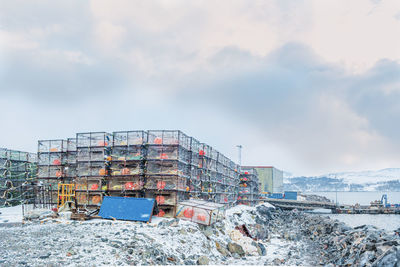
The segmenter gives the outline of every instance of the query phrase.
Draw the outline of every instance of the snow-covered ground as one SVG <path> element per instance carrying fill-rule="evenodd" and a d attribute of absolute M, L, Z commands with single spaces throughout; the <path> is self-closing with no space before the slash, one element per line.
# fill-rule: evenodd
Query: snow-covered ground
<path fill-rule="evenodd" d="M 25 265 L 42 266 L 46 264 L 50 266 L 91 266 L 114 265 L 196 265 L 201 256 L 206 256 L 210 264 L 249 265 L 274 265 L 281 262 L 292 265 L 299 264 L 309 265 L 313 260 L 309 253 L 302 255 L 301 250 L 306 252 L 308 244 L 300 240 L 295 241 L 282 238 L 279 233 L 270 232 L 265 240 L 255 241 L 239 233 L 235 226 L 244 224 L 249 225 L 255 225 L 260 222 L 260 217 L 255 207 L 239 206 L 227 210 L 225 219 L 211 227 L 204 227 L 192 222 L 154 217 L 151 223 L 103 220 L 99 219 L 81 222 L 71 221 L 63 219 L 49 219 L 39 222 L 31 222 L 11 227 L 1 227 L 0 221 L 0 250 L 2 254 L 0 260 L 0 266 L 12 266 Z M 10 218 L 15 222 L 22 218 L 21 207 L 0 209 L 2 218 Z M 240 244 L 247 255 L 240 255 L 227 250 L 231 241 Z M 288 252 L 300 251 L 297 256 L 288 261 Z M 266 248 L 266 254 L 260 255 L 260 246 Z"/>
<path fill-rule="evenodd" d="M 22 217 L 22 207 L 20 204 L 19 206 L 9 207 L 4 208 L 0 208 L 0 224 L 3 223 L 21 223 L 23 218 Z"/>

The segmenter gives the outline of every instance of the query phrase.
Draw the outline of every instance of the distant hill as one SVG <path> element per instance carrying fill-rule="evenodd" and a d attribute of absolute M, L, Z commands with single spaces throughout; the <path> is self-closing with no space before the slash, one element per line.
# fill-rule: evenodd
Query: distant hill
<path fill-rule="evenodd" d="M 303 176 L 299 177 L 294 177 L 289 175 L 285 175 L 284 182 L 284 190 L 293 190 L 306 192 L 325 191 L 396 191 L 400 191 L 400 168 L 389 168 L 376 171 L 345 172 L 336 173 L 332 173 L 320 176 L 308 177 Z"/>

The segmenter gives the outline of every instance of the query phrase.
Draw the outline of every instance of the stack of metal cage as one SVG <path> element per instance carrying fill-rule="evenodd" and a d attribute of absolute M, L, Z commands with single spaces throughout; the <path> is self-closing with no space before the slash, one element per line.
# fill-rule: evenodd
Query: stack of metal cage
<path fill-rule="evenodd" d="M 146 180 L 145 185 L 146 197 L 155 198 L 159 208 L 159 215 L 173 217 L 176 211 L 177 203 L 183 200 L 188 199 L 189 195 L 190 163 L 191 155 L 190 146 L 191 138 L 180 131 L 166 130 L 152 130 L 148 132 L 147 156 L 146 161 Z"/>
<path fill-rule="evenodd" d="M 85 207 L 89 208 L 99 206 L 101 205 L 104 193 L 108 190 L 107 181 L 109 179 L 111 170 L 111 159 L 113 135 L 105 132 L 89 132 L 87 133 L 78 133 L 76 136 L 76 145 L 77 151 L 76 162 L 76 176 L 75 180 L 76 198 L 78 207 Z"/>
<path fill-rule="evenodd" d="M 49 187 L 51 191 L 51 195 L 52 203 L 55 204 L 57 203 L 57 191 L 58 183 L 64 183 L 66 178 L 67 158 L 67 140 L 57 139 L 55 140 L 40 140 L 38 143 L 38 171 L 37 176 L 40 184 L 45 185 Z"/>
<path fill-rule="evenodd" d="M 22 186 L 33 181 L 36 176 L 37 170 L 37 159 L 36 154 L 32 153 L 0 148 L 0 207 L 17 205 L 21 203 Z"/>
<path fill-rule="evenodd" d="M 239 180 L 239 166 L 209 145 L 202 143 L 178 130 L 157 130 L 143 131 L 119 131 L 111 133 L 97 132 L 78 133 L 75 138 L 70 138 L 66 140 L 55 140 L 39 141 L 38 155 L 40 159 L 39 180 L 53 187 L 55 191 L 52 197 L 54 204 L 57 200 L 57 183 L 74 183 L 78 208 L 94 209 L 101 205 L 103 196 L 122 196 L 155 198 L 157 202 L 160 216 L 174 217 L 178 202 L 189 199 L 200 199 L 233 206 L 237 199 Z"/>
<path fill-rule="evenodd" d="M 122 196 L 143 197 L 143 190 L 145 179 L 145 164 L 147 145 L 147 132 L 143 131 L 120 131 L 113 133 L 113 143 L 111 157 L 111 174 L 108 178 L 107 188 L 108 190 L 108 195 L 113 196 Z"/>
<path fill-rule="evenodd" d="M 257 170 L 253 168 L 242 167 L 240 177 L 240 181 L 238 195 L 238 204 L 249 205 L 255 205 L 258 203 L 259 199 L 259 182 Z"/>

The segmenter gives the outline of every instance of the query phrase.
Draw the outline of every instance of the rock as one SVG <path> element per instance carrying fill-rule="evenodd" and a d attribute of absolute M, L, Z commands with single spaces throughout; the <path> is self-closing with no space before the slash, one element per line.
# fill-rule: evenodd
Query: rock
<path fill-rule="evenodd" d="M 281 260 L 279 258 L 275 258 L 273 261 L 273 265 L 281 265 Z"/>
<path fill-rule="evenodd" d="M 227 256 L 229 254 L 228 250 L 219 243 L 220 242 L 215 241 L 215 244 L 217 249 L 223 256 Z"/>
<path fill-rule="evenodd" d="M 245 253 L 242 247 L 238 244 L 231 242 L 229 243 L 228 244 L 228 248 L 229 252 L 238 254 L 238 255 L 242 257 L 243 255 L 244 257 Z"/>
<path fill-rule="evenodd" d="M 185 260 L 184 263 L 184 265 L 195 265 L 196 263 L 194 261 L 190 260 Z"/>
<path fill-rule="evenodd" d="M 197 264 L 200 265 L 207 265 L 209 264 L 209 260 L 208 257 L 204 256 L 202 256 L 197 260 Z"/>
<path fill-rule="evenodd" d="M 133 249 L 131 248 L 130 247 L 127 251 L 128 254 L 132 255 L 133 253 Z"/>
<path fill-rule="evenodd" d="M 211 227 L 207 226 L 203 231 L 203 234 L 207 237 L 209 237 L 213 235 L 213 229 Z"/>
<path fill-rule="evenodd" d="M 44 254 L 38 257 L 41 259 L 46 259 L 50 257 L 52 255 L 49 253 L 45 253 L 47 254 Z"/>
<path fill-rule="evenodd" d="M 179 230 L 179 233 L 182 235 L 187 235 L 187 231 L 183 228 Z"/>
<path fill-rule="evenodd" d="M 261 243 L 257 243 L 257 248 L 258 246 L 259 251 L 261 251 L 261 254 L 260 252 L 258 253 L 262 256 L 266 256 L 267 252 L 265 246 Z"/>
<path fill-rule="evenodd" d="M 175 219 L 169 220 L 165 219 L 163 220 L 159 223 L 158 223 L 157 227 L 161 227 L 163 226 L 168 227 L 172 227 L 170 226 L 174 227 L 178 225 L 179 223 L 179 219 Z M 141 226 L 142 228 L 142 225 Z"/>
<path fill-rule="evenodd" d="M 106 238 L 101 238 L 102 243 L 103 242 L 107 242 L 109 240 Z"/>

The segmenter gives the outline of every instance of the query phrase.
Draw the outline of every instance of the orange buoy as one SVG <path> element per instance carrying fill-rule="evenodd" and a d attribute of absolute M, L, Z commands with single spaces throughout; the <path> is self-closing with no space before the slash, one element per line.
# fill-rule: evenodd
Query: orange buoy
<path fill-rule="evenodd" d="M 99 175 L 107 175 L 107 171 L 104 169 L 100 169 L 99 171 Z"/>
<path fill-rule="evenodd" d="M 158 137 L 154 139 L 154 143 L 157 144 L 162 144 L 163 142 L 162 138 Z"/>
<path fill-rule="evenodd" d="M 250 174 L 247 172 L 247 171 L 243 173 L 245 174 Z"/>
<path fill-rule="evenodd" d="M 134 183 L 132 182 L 129 182 L 125 183 L 125 189 L 129 190 L 133 190 L 134 188 Z"/>
<path fill-rule="evenodd" d="M 61 165 L 61 161 L 59 159 L 55 159 L 53 162 L 53 165 Z"/>
<path fill-rule="evenodd" d="M 161 153 L 160 158 L 163 159 L 168 159 L 168 155 L 165 153 Z"/>
<path fill-rule="evenodd" d="M 157 196 L 156 199 L 157 203 L 160 205 L 164 204 L 165 202 L 165 197 L 163 196 Z"/>
<path fill-rule="evenodd" d="M 192 218 L 194 214 L 194 213 L 193 209 L 189 208 L 188 208 L 184 210 L 184 217 L 187 218 Z"/>
<path fill-rule="evenodd" d="M 159 189 L 160 190 L 165 188 L 166 184 L 166 182 L 164 181 L 158 181 L 157 184 L 157 189 Z"/>
<path fill-rule="evenodd" d="M 62 178 L 62 171 L 56 171 L 56 177 L 60 178 L 61 176 Z"/>
<path fill-rule="evenodd" d="M 108 146 L 108 143 L 105 141 L 99 141 L 98 144 L 98 146 Z"/>
<path fill-rule="evenodd" d="M 98 190 L 99 186 L 98 184 L 92 184 L 90 188 L 90 190 Z"/>
<path fill-rule="evenodd" d="M 199 153 L 200 156 L 204 156 L 205 154 L 204 150 L 200 150 Z"/>
<path fill-rule="evenodd" d="M 165 213 L 162 209 L 160 209 L 158 214 L 157 215 L 158 217 L 162 217 L 166 214 Z"/>

